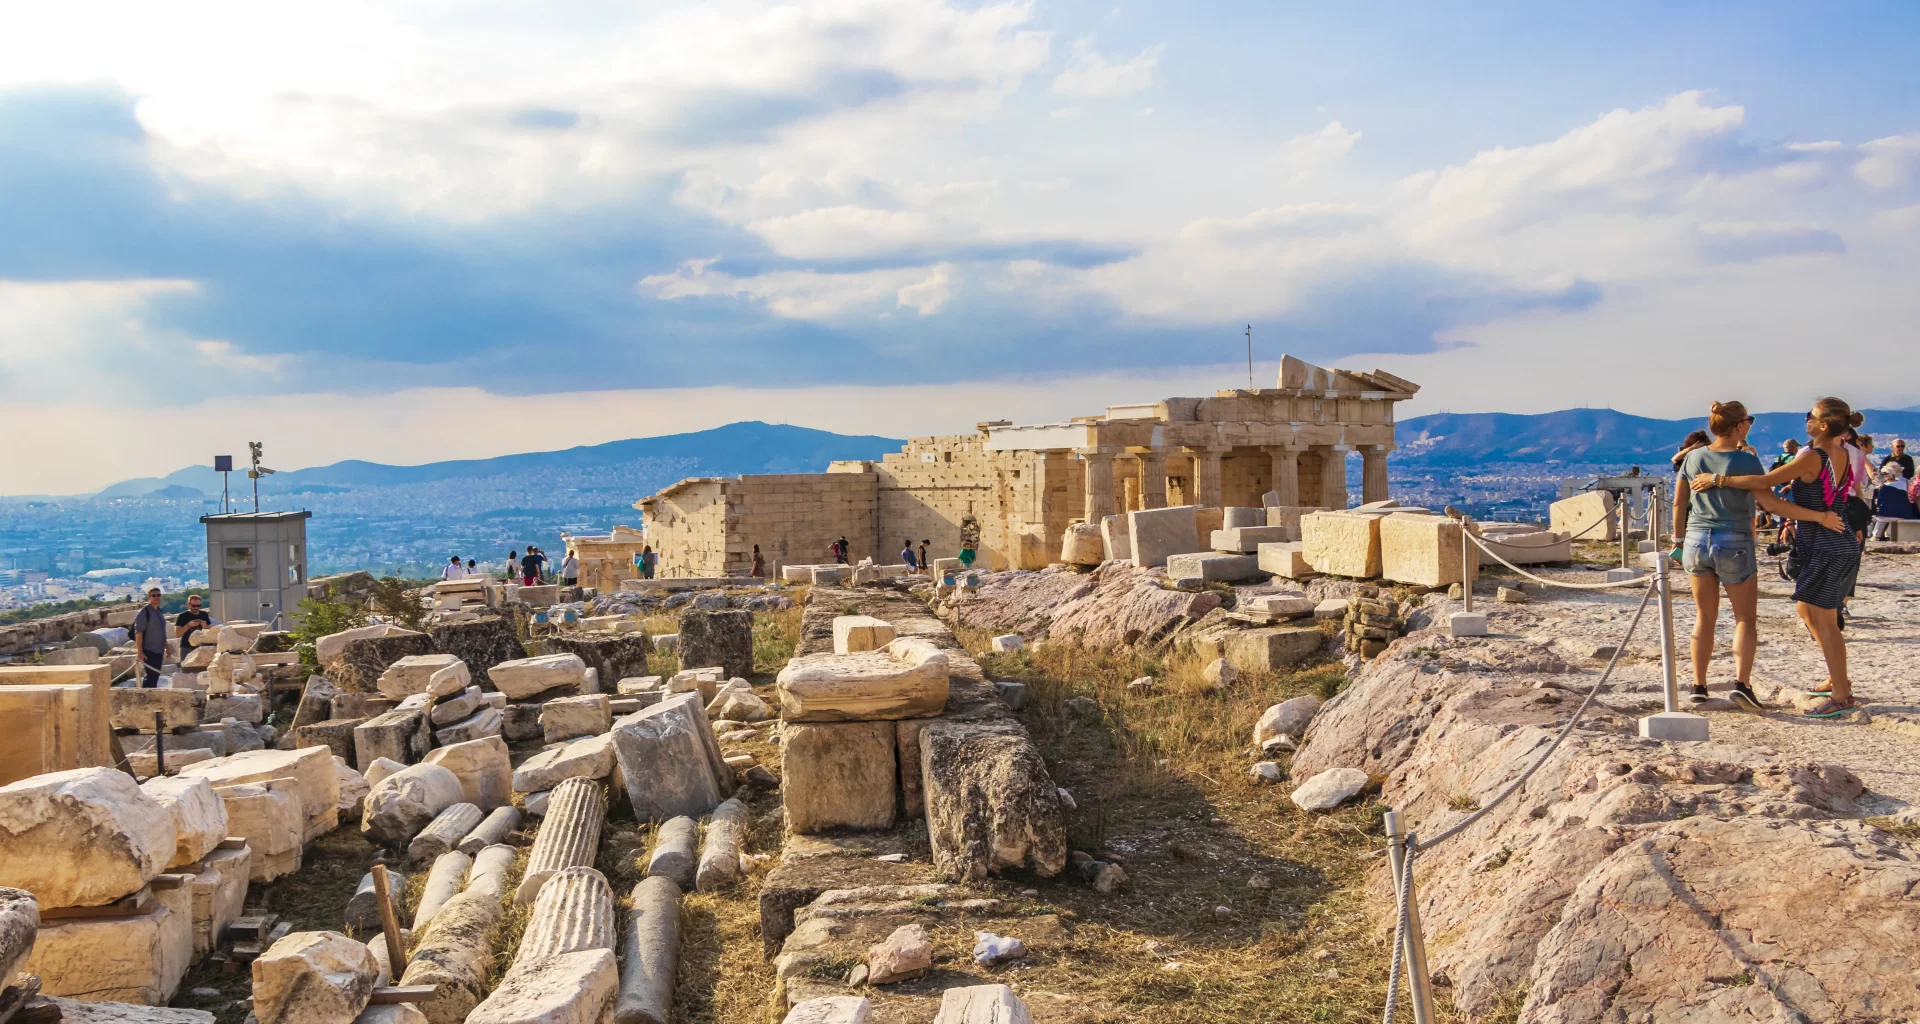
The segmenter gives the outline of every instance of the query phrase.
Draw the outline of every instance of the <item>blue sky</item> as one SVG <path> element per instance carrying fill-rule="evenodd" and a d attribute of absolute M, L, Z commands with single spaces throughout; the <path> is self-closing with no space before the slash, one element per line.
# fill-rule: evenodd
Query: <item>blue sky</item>
<path fill-rule="evenodd" d="M 552 447 L 757 418 L 892 435 L 966 429 L 981 418 L 1065 418 L 1115 403 L 1243 384 L 1247 324 L 1263 383 L 1283 350 L 1326 364 L 1379 366 L 1427 385 L 1414 412 L 1606 406 L 1676 416 L 1729 396 L 1766 408 L 1800 405 L 1810 387 L 1872 406 L 1920 402 L 1920 60 L 1920 8 L 1910 4 L 1345 5 L 840 2 L 815 4 L 60 4 L 0 15 L 0 416 L 60 423 L 67 443 L 41 447 L 11 473 L 16 491 L 72 491 L 199 460 L 194 443 L 162 463 L 115 440 L 158 419 L 225 451 L 261 436 L 288 466 L 359 457 L 404 463 Z"/>

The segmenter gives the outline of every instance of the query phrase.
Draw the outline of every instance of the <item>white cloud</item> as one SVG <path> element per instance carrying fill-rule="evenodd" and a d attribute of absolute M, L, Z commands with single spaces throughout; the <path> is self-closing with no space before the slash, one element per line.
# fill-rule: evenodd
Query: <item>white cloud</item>
<path fill-rule="evenodd" d="M 1123 61 L 1113 60 L 1092 49 L 1089 43 L 1083 41 L 1078 44 L 1068 66 L 1052 82 L 1052 92 L 1078 98 L 1111 98 L 1132 95 L 1150 88 L 1155 82 L 1155 75 L 1160 55 L 1165 49 L 1164 45 L 1152 46 Z"/>
<path fill-rule="evenodd" d="M 939 311 L 948 299 L 946 270 L 937 267 L 933 272 L 917 268 L 841 273 L 805 271 L 778 271 L 740 278 L 711 268 L 715 260 L 696 260 L 688 262 L 670 274 L 650 275 L 639 282 L 640 291 L 662 299 L 727 297 L 762 303 L 769 311 L 784 318 L 817 321 L 836 321 L 859 312 L 908 307 L 926 315 Z"/>
<path fill-rule="evenodd" d="M 1920 132 L 1888 137 L 1865 142 L 1859 149 L 1864 155 L 1854 169 L 1861 180 L 1877 188 L 1887 189 L 1906 184 L 1920 174 Z"/>
<path fill-rule="evenodd" d="M 938 314 L 953 297 L 953 268 L 948 264 L 940 264 L 923 280 L 899 289 L 896 294 L 899 307 L 913 309 L 922 316 Z"/>
<path fill-rule="evenodd" d="M 86 381 L 90 388 L 126 397 L 137 396 L 149 387 L 171 387 L 182 377 L 180 352 L 192 348 L 192 340 L 152 326 L 149 321 L 154 303 L 197 293 L 197 283 L 185 280 L 155 279 L 31 282 L 0 279 L 0 399 L 42 395 L 56 382 Z"/>
<path fill-rule="evenodd" d="M 290 356 L 268 356 L 249 354 L 231 342 L 222 340 L 202 340 L 194 343 L 193 347 L 204 362 L 223 372 L 236 372 L 279 376 L 294 362 Z"/>
<path fill-rule="evenodd" d="M 1361 137 L 1360 131 L 1350 131 L 1337 121 L 1332 121 L 1317 132 L 1296 136 L 1283 146 L 1276 159 L 1282 170 L 1282 180 L 1290 185 L 1312 177 L 1344 158 Z"/>

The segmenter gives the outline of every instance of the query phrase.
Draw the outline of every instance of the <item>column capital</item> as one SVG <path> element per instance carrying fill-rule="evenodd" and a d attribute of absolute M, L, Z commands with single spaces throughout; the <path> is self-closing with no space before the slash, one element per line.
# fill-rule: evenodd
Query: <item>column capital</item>
<path fill-rule="evenodd" d="M 1233 448 L 1229 445 L 1182 445 L 1182 449 L 1185 453 L 1200 455 L 1223 455 Z"/>
<path fill-rule="evenodd" d="M 1112 457 L 1124 453 L 1126 449 L 1122 446 L 1098 446 L 1086 448 L 1074 449 L 1074 453 L 1083 459 L 1099 457 Z"/>

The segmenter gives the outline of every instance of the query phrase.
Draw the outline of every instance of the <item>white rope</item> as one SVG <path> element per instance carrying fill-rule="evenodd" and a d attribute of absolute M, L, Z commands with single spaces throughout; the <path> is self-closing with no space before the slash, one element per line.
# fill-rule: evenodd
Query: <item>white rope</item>
<path fill-rule="evenodd" d="M 1646 580 L 1640 577 L 1626 580 L 1592 583 L 1586 583 L 1547 579 L 1529 572 L 1515 565 L 1490 548 L 1469 530 L 1466 534 L 1477 546 L 1509 569 L 1522 576 L 1545 585 L 1577 589 L 1599 590 L 1604 589 L 1615 589 L 1645 584 Z"/>
<path fill-rule="evenodd" d="M 1404 854 L 1401 875 L 1396 881 L 1397 895 L 1396 927 L 1390 961 L 1389 985 L 1383 1017 L 1383 1024 L 1392 1024 L 1397 1004 L 1397 992 L 1402 961 L 1402 956 L 1410 926 L 1410 894 L 1413 876 L 1412 868 L 1415 851 L 1413 837 L 1409 835 Z"/>
<path fill-rule="evenodd" d="M 1521 788 L 1546 761 L 1570 733 L 1586 711 L 1607 684 L 1611 674 L 1629 643 L 1655 590 L 1652 585 L 1648 585 L 1624 636 L 1616 647 L 1601 677 L 1585 696 L 1573 715 L 1540 756 L 1520 776 L 1489 803 L 1443 831 L 1432 839 L 1417 844 L 1419 849 L 1428 849 L 1459 833 L 1487 814 Z M 1416 845 L 1410 839 L 1409 851 Z"/>

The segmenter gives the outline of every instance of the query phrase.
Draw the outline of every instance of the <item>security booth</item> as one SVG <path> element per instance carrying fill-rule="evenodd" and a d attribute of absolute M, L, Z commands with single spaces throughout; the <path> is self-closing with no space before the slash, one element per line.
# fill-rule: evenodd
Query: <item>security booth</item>
<path fill-rule="evenodd" d="M 278 621 L 275 628 L 292 628 L 299 602 L 307 596 L 308 584 L 305 524 L 313 513 L 304 510 L 295 512 L 260 512 L 207 515 L 200 518 L 207 530 L 209 610 L 215 621 Z"/>

